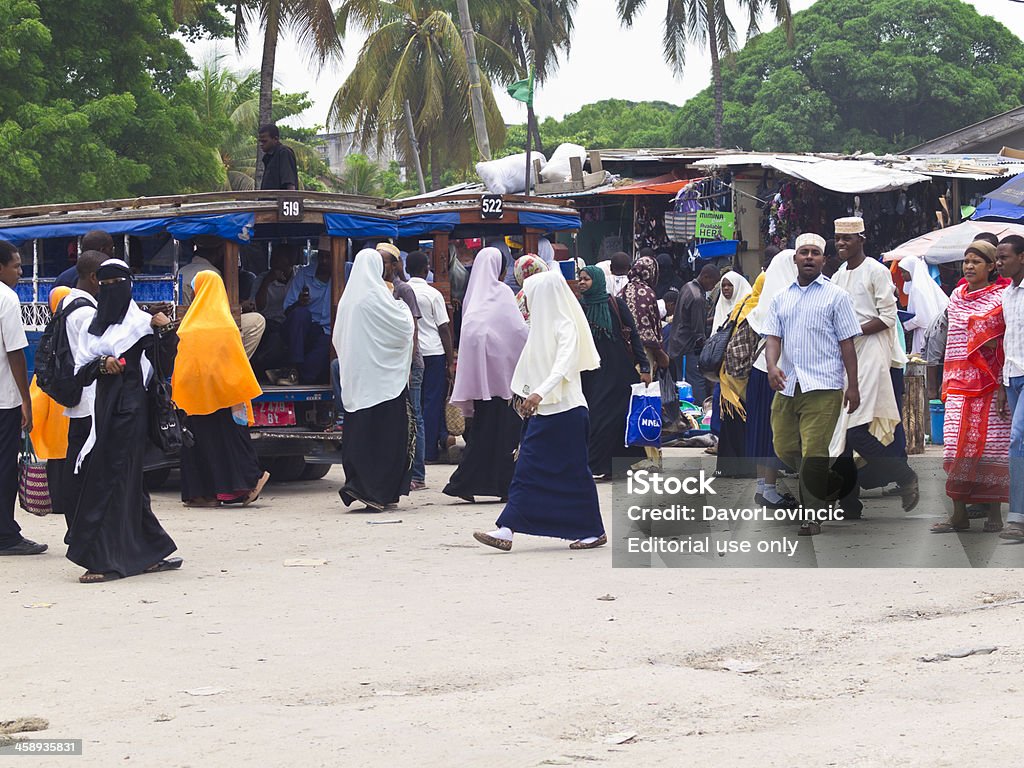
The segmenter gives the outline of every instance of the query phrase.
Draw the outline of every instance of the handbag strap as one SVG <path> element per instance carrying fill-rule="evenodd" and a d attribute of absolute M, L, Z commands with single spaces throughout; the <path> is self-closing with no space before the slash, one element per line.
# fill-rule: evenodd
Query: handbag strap
<path fill-rule="evenodd" d="M 22 457 L 31 462 L 35 462 L 37 459 L 31 440 L 30 433 L 25 433 L 22 449 Z"/>

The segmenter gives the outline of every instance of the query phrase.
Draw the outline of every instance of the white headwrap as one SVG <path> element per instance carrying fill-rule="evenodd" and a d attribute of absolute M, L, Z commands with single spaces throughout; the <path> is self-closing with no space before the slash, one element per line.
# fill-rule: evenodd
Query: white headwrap
<path fill-rule="evenodd" d="M 899 261 L 899 267 L 910 274 L 911 280 L 905 283 L 904 290 L 908 296 L 908 311 L 916 316 L 904 325 L 907 330 L 920 329 L 927 330 L 936 317 L 944 312 L 948 305 L 949 299 L 931 277 L 927 263 L 917 256 L 908 256 Z M 919 351 L 923 348 L 924 333 L 916 334 L 912 351 Z"/>
<path fill-rule="evenodd" d="M 715 306 L 715 310 L 712 329 L 712 333 L 718 330 L 728 319 L 733 309 L 740 303 L 752 292 L 752 287 L 745 277 L 738 273 L 731 270 L 721 277 L 722 282 L 729 282 L 733 288 L 732 299 L 726 299 L 724 293 L 721 293 Z"/>
<path fill-rule="evenodd" d="M 357 254 L 343 294 L 338 304 L 333 343 L 339 359 L 343 403 L 345 410 L 352 412 L 366 409 L 398 397 L 408 384 L 413 350 L 413 318 L 407 305 L 389 292 L 382 277 L 383 259 L 375 249 L 364 249 Z"/>
<path fill-rule="evenodd" d="M 573 358 L 565 375 L 599 368 L 600 360 L 589 325 L 580 304 L 558 271 L 549 271 L 534 275 L 525 281 L 524 288 L 531 315 L 530 333 L 512 378 L 512 392 L 526 398 L 538 386 L 551 376 L 560 352 L 569 349 L 573 351 Z M 563 379 L 541 402 L 545 404 L 559 403 L 565 395 L 567 380 Z"/>
<path fill-rule="evenodd" d="M 553 267 L 555 256 L 554 248 L 548 239 L 543 237 L 538 240 L 538 250 L 537 254 L 549 267 Z"/>
<path fill-rule="evenodd" d="M 797 279 L 798 271 L 794 261 L 795 249 L 787 249 L 775 255 L 766 271 L 764 281 L 757 305 L 750 313 L 747 318 L 748 325 L 758 333 L 762 334 L 773 298 L 779 293 L 789 287 Z"/>

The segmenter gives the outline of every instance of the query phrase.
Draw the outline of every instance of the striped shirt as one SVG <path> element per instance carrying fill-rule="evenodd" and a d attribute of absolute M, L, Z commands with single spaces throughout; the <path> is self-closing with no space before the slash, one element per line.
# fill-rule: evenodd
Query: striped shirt
<path fill-rule="evenodd" d="M 772 301 L 763 334 L 779 337 L 783 342 L 779 366 L 786 378 L 786 385 L 781 394 L 792 397 L 798 383 L 802 392 L 821 390 L 844 390 L 845 370 L 839 350 L 839 342 L 861 335 L 861 331 L 850 295 L 820 274 L 815 281 L 804 287 L 795 282 L 775 296 Z"/>
<path fill-rule="evenodd" d="M 1003 339 L 1003 348 L 1005 356 L 1005 361 L 1003 369 L 1003 383 L 1009 385 L 1010 378 L 1024 376 L 1024 286 L 1012 283 L 1006 287 L 1002 293 L 1003 312 L 1005 324 L 1005 333 Z"/>

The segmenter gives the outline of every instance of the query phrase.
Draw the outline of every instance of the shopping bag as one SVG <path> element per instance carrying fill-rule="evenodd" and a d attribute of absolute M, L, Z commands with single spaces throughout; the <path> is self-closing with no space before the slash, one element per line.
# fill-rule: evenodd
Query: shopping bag
<path fill-rule="evenodd" d="M 52 513 L 52 504 L 49 492 L 45 461 L 39 461 L 35 455 L 30 439 L 26 435 L 19 461 L 19 504 L 21 508 L 30 513 L 39 516 L 44 516 Z"/>
<path fill-rule="evenodd" d="M 661 385 L 657 382 L 647 385 L 642 383 L 632 384 L 630 403 L 626 421 L 625 446 L 660 447 L 662 427 L 661 406 Z"/>

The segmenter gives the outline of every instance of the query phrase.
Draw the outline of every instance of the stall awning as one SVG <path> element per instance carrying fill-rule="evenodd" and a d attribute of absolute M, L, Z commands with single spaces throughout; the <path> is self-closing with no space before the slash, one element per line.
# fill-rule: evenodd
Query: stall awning
<path fill-rule="evenodd" d="M 255 217 L 252 212 L 244 213 L 200 215 L 141 219 L 89 221 L 43 224 L 19 227 L 15 226 L 0 227 L 0 239 L 19 245 L 29 240 L 74 237 L 81 236 L 92 230 L 100 229 L 112 235 L 151 236 L 165 232 L 180 240 L 186 240 L 202 235 L 212 235 L 242 243 L 249 241 L 252 237 Z"/>
<path fill-rule="evenodd" d="M 671 174 L 661 176 L 639 181 L 626 185 L 603 191 L 599 194 L 608 195 L 675 195 L 694 179 L 679 179 Z"/>
<path fill-rule="evenodd" d="M 770 155 L 733 155 L 720 158 L 712 158 L 695 162 L 693 166 L 706 168 L 747 165 L 776 170 L 788 176 L 806 181 L 824 189 L 843 194 L 865 194 L 905 189 L 915 184 L 930 181 L 930 177 L 919 173 L 896 170 L 866 161 Z"/>
<path fill-rule="evenodd" d="M 1011 234 L 1024 235 L 1024 225 L 990 221 L 972 221 L 974 220 L 930 232 L 908 241 L 889 252 L 883 253 L 883 262 L 897 261 L 909 256 L 920 256 L 929 264 L 939 264 L 959 261 L 963 259 L 965 250 L 976 238 L 979 233 L 986 232 L 993 234 L 1000 239 Z"/>
<path fill-rule="evenodd" d="M 519 211 L 519 226 L 551 232 L 577 230 L 581 228 L 581 220 L 579 214 L 564 214 L 544 213 L 528 211 Z"/>

